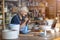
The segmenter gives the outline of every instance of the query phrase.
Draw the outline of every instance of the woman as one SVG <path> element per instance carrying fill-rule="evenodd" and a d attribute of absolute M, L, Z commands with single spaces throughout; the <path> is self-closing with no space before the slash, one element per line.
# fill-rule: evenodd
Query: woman
<path fill-rule="evenodd" d="M 19 13 L 12 18 L 11 23 L 12 24 L 20 24 L 20 32 L 23 33 L 27 33 L 28 31 L 27 32 L 28 28 L 27 29 L 28 18 L 26 16 L 28 12 L 28 11 L 27 7 L 22 7 L 20 8 L 19 9 Z"/>

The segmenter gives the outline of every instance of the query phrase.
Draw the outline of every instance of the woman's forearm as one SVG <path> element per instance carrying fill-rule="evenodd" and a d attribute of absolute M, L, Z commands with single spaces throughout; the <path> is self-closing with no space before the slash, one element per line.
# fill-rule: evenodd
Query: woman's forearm
<path fill-rule="evenodd" d="M 26 25 L 26 21 L 20 25 L 20 27 L 24 27 Z"/>

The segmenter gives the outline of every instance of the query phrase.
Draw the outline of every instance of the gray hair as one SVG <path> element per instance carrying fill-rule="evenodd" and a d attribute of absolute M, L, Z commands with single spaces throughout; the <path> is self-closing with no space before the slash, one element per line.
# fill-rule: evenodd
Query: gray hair
<path fill-rule="evenodd" d="M 29 11 L 27 7 L 19 7 L 18 9 L 19 13 L 20 11 L 24 11 L 28 12 Z"/>

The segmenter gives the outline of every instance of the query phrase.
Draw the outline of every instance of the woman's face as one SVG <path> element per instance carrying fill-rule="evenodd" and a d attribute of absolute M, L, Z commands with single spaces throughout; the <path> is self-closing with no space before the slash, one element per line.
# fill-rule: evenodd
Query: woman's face
<path fill-rule="evenodd" d="M 21 11 L 21 13 L 23 16 L 27 15 L 27 12 L 25 11 Z"/>

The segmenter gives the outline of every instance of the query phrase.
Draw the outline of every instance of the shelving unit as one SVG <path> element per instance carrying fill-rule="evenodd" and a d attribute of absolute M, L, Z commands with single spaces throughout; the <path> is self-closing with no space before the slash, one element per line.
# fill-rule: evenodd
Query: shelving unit
<path fill-rule="evenodd" d="M 46 6 L 44 2 L 46 2 L 46 0 L 25 0 L 27 1 L 23 0 L 19 0 L 21 1 L 20 4 L 24 6 L 27 6 L 29 10 L 30 16 L 32 17 L 29 17 L 31 20 L 35 18 L 34 17 L 36 13 L 37 12 L 38 17 L 39 17 L 44 14 L 45 14 L 45 10 L 47 3 Z M 40 20 L 35 20 L 37 21 L 34 20 L 33 22 L 39 21 L 40 23 Z M 36 10 L 37 10 L 37 11 L 36 11 Z"/>
<path fill-rule="evenodd" d="M 0 29 L 5 29 L 5 20 L 4 16 L 5 18 L 4 9 L 4 0 L 0 0 L 0 10 L 1 8 L 0 13 L 1 13 L 0 17 L 2 14 L 2 18 L 0 18 L 0 20 L 2 20 L 0 25 Z"/>
<path fill-rule="evenodd" d="M 29 10 L 33 10 L 32 15 L 34 17 L 34 15 L 36 15 L 36 12 L 37 12 L 38 16 L 40 16 L 38 18 L 42 15 L 43 18 L 43 15 L 45 14 L 46 4 L 43 2 L 44 0 L 30 0 L 28 1 L 27 6 L 29 8 Z M 40 20 L 36 20 L 40 22 Z M 35 11 L 36 9 L 37 11 Z M 45 0 L 46 1 L 46 0 Z"/>
<path fill-rule="evenodd" d="M 15 10 L 17 10 L 18 4 L 18 0 L 5 0 L 5 7 L 7 8 L 7 12 L 5 12 L 5 21 L 6 27 L 9 25 L 12 17 L 13 16 L 17 13 L 14 12 L 18 12 Z M 11 4 L 12 4 L 12 5 L 11 6 Z"/>
<path fill-rule="evenodd" d="M 0 9 L 3 9 L 3 5 L 1 5 L 2 2 L 3 4 L 2 0 L 0 0 L 0 5 Z M 0 24 L 0 28 L 3 28 L 1 26 L 3 25 Z M 0 10 L 0 13 L 2 13 L 2 10 Z M 0 18 L 1 21 L 3 18 Z M 1 16 L 1 15 L 0 14 L 0 16 Z"/>

